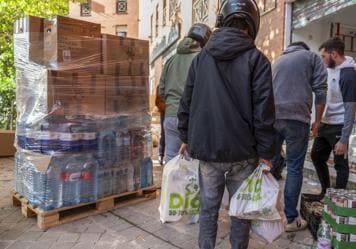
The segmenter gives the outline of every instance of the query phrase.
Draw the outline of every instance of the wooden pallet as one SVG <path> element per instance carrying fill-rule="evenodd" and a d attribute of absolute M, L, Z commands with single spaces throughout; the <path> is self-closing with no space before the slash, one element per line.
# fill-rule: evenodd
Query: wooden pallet
<path fill-rule="evenodd" d="M 28 218 L 31 217 L 37 217 L 37 224 L 40 229 L 45 230 L 54 226 L 55 226 L 73 221 L 90 216 L 106 212 L 112 209 L 136 204 L 145 201 L 156 198 L 157 194 L 157 187 L 155 186 L 146 188 L 135 191 L 128 192 L 103 198 L 91 203 L 83 203 L 73 206 L 56 209 L 48 211 L 45 211 L 30 204 L 27 199 L 16 193 L 13 194 L 13 206 L 21 206 L 21 210 L 23 215 Z"/>

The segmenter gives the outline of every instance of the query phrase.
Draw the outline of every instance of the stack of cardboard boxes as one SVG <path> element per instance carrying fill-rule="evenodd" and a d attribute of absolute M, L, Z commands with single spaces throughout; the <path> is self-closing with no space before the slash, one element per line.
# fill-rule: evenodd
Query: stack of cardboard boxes
<path fill-rule="evenodd" d="M 62 115 L 112 115 L 119 112 L 127 112 L 148 111 L 148 42 L 130 38 L 119 37 L 100 33 L 101 25 L 92 23 L 58 16 L 48 20 L 36 17 L 25 17 L 17 22 L 15 28 L 15 54 L 16 52 L 16 42 L 21 49 L 17 49 L 20 57 L 25 56 L 20 54 L 21 50 L 26 49 L 29 57 L 24 59 L 16 67 L 26 69 L 26 62 L 41 65 L 47 69 L 47 80 L 44 86 L 47 90 L 47 112 Z M 27 83 L 26 87 L 30 87 Z"/>
<path fill-rule="evenodd" d="M 151 141 L 149 108 L 148 55 L 148 42 L 135 39 L 100 34 L 101 25 L 59 16 L 47 20 L 35 17 L 25 17 L 15 23 L 14 43 L 17 91 L 17 105 L 18 115 L 17 119 L 16 142 L 15 191 L 26 197 L 31 204 L 47 210 L 85 202 L 91 202 L 106 196 L 134 190 L 152 185 Z"/>

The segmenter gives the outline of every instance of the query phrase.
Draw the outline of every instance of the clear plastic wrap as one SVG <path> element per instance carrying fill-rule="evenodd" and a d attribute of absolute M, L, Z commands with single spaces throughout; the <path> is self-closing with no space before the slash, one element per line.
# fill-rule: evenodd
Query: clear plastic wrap
<path fill-rule="evenodd" d="M 107 196 L 135 190 L 152 185 L 151 136 L 151 118 L 148 112 L 149 97 L 148 92 L 148 42 L 132 39 L 100 34 L 100 25 L 63 17 L 55 17 L 47 20 L 35 17 L 25 17 L 15 23 L 14 43 L 17 91 L 16 99 L 18 115 L 16 137 L 15 191 L 26 197 L 32 204 L 46 210 L 88 202 Z"/>

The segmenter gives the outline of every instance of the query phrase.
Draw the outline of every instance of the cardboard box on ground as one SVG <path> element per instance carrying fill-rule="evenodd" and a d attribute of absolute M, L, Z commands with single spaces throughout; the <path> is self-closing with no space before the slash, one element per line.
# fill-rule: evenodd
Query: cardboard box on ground
<path fill-rule="evenodd" d="M 110 115 L 122 112 L 135 112 L 148 111 L 148 41 L 113 36 L 100 33 L 101 25 L 69 18 L 57 16 L 47 20 L 35 17 L 26 17 L 15 23 L 17 28 L 15 34 L 24 33 L 29 44 L 24 48 L 28 49 L 29 63 L 38 64 L 47 68 L 47 86 L 43 89 L 47 89 L 47 107 L 48 113 L 60 115 L 81 115 L 85 114 Z M 22 70 L 27 70 L 25 65 Z M 26 91 L 21 93 L 26 94 Z M 24 38 L 19 36 L 17 38 Z"/>
<path fill-rule="evenodd" d="M 14 146 L 15 136 L 15 131 L 7 130 L 0 130 L 0 142 L 1 140 L 0 147 L 0 157 L 5 157 L 12 156 L 15 154 L 16 150 Z"/>

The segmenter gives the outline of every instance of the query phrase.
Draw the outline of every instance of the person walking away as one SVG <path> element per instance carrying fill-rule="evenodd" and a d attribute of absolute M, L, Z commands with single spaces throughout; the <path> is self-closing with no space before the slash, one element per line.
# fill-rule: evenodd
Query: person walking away
<path fill-rule="evenodd" d="M 356 102 L 356 65 L 354 60 L 350 57 L 345 57 L 345 44 L 340 38 L 336 37 L 328 40 L 320 46 L 320 54 L 328 68 L 328 93 L 325 113 L 318 131 L 318 135 L 314 141 L 311 155 L 322 189 L 320 195 L 316 196 L 316 199 L 322 199 L 326 193 L 326 189 L 330 187 L 330 177 L 327 162 L 332 151 L 334 154 L 334 167 L 337 173 L 336 180 L 336 188 L 341 189 L 346 189 L 349 177 L 348 150 L 349 138 L 351 134 L 355 118 Z"/>
<path fill-rule="evenodd" d="M 327 72 L 322 60 L 316 53 L 311 52 L 308 46 L 303 42 L 296 42 L 289 45 L 288 47 L 276 61 L 272 67 L 274 98 L 275 99 L 276 119 L 275 127 L 276 131 L 276 153 L 272 161 L 273 165 L 271 172 L 275 177 L 279 175 L 283 168 L 280 152 L 284 141 L 286 142 L 286 153 L 287 175 L 284 192 L 285 213 L 288 221 L 286 228 L 287 233 L 305 229 L 307 225 L 306 221 L 300 217 L 297 208 L 303 180 L 303 171 L 305 158 L 308 146 L 310 131 L 311 113 L 313 102 L 313 92 L 315 95 L 315 121 L 312 126 L 312 133 L 314 133 L 320 124 L 326 101 L 327 87 Z"/>
<path fill-rule="evenodd" d="M 160 114 L 160 125 L 161 131 L 160 131 L 159 150 L 159 155 L 158 160 L 161 166 L 162 165 L 164 164 L 165 144 L 165 138 L 164 127 L 165 109 L 165 105 L 164 101 L 161 100 L 159 93 L 159 86 L 157 86 L 156 91 L 156 93 L 155 104 L 158 109 L 158 111 Z"/>
<path fill-rule="evenodd" d="M 166 163 L 177 155 L 178 155 L 179 149 L 182 142 L 179 137 L 178 128 L 178 120 L 177 115 L 179 103 L 183 93 L 189 68 L 193 59 L 201 50 L 210 37 L 211 31 L 207 25 L 198 23 L 193 25 L 187 35 L 179 44 L 177 49 L 177 53 L 166 62 L 162 72 L 159 87 L 159 92 L 161 99 L 166 103 L 166 108 L 164 124 L 166 149 Z"/>
<path fill-rule="evenodd" d="M 199 55 L 192 62 L 183 96 L 181 100 L 178 113 L 180 138 L 183 142 L 179 154 L 184 154 L 188 152 L 191 157 L 200 160 L 199 180 L 200 186 L 200 214 L 199 247 L 203 249 L 211 249 L 215 247 L 217 231 L 217 221 L 225 186 L 228 190 L 230 199 L 242 183 L 258 166 L 259 161 L 271 167 L 271 160 L 273 156 L 274 130 L 274 106 L 271 69 L 269 61 L 256 47 L 254 41 L 259 30 L 260 18 L 257 4 L 252 0 L 228 0 L 223 3 L 220 9 L 218 28 L 212 35 L 210 39 Z M 230 241 L 232 249 L 247 249 L 249 243 L 250 221 L 231 217 L 231 226 Z"/>

